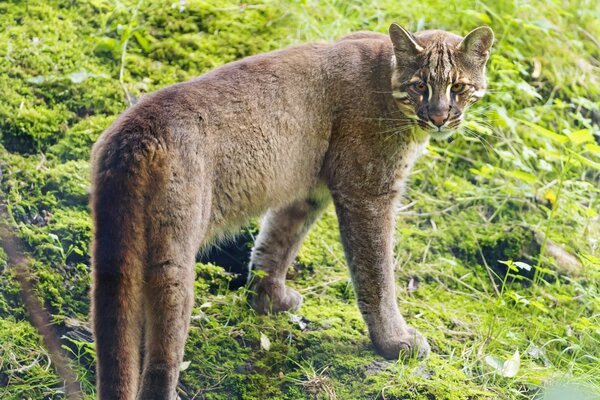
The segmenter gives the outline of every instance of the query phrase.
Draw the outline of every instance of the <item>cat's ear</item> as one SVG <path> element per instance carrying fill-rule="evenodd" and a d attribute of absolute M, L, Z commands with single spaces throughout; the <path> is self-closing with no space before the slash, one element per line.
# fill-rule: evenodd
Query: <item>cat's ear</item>
<path fill-rule="evenodd" d="M 473 30 L 467 34 L 458 46 L 458 50 L 464 53 L 468 57 L 484 65 L 490 55 L 490 51 L 494 41 L 494 34 L 491 28 L 487 26 L 482 26 Z"/>
<path fill-rule="evenodd" d="M 395 53 L 400 56 L 403 55 L 415 55 L 423 50 L 423 47 L 418 44 L 415 39 L 413 35 L 409 32 L 396 23 L 392 23 L 389 28 L 389 32 L 390 38 L 393 44 Z"/>

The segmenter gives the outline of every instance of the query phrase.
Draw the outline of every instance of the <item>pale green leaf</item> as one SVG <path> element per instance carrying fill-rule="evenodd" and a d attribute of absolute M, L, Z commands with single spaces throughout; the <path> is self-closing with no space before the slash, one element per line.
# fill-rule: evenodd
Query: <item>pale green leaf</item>
<path fill-rule="evenodd" d="M 83 67 L 76 71 L 69 74 L 68 73 L 68 77 L 72 83 L 76 84 L 81 83 L 90 77 L 91 77 L 95 76 L 89 72 L 84 68 Z"/>
<path fill-rule="evenodd" d="M 489 128 L 475 121 L 467 121 L 464 123 L 464 127 L 476 132 L 477 133 L 487 135 L 492 135 L 493 131 Z"/>
<path fill-rule="evenodd" d="M 484 24 L 489 25 L 491 25 L 492 22 L 490 17 L 486 14 L 475 10 L 465 10 L 463 13 L 470 17 L 471 17 L 478 20 Z"/>
<path fill-rule="evenodd" d="M 142 35 L 139 31 L 134 31 L 133 33 L 133 37 L 134 37 L 136 41 L 144 51 L 144 52 L 149 53 L 151 49 L 150 43 L 149 42 L 147 38 Z"/>
<path fill-rule="evenodd" d="M 596 154 L 600 154 L 600 146 L 595 144 L 589 143 L 588 143 L 585 145 L 585 149 L 590 152 Z"/>
<path fill-rule="evenodd" d="M 502 370 L 501 375 L 505 377 L 515 377 L 520 369 L 520 355 L 518 349 L 509 360 L 505 361 Z"/>
<path fill-rule="evenodd" d="M 180 371 L 185 371 L 191 364 L 191 362 L 189 361 L 183 361 L 180 366 Z"/>
<path fill-rule="evenodd" d="M 492 356 L 486 356 L 485 359 L 486 363 L 490 366 L 497 372 L 499 373 L 502 369 L 504 364 L 504 361 L 496 357 Z"/>
<path fill-rule="evenodd" d="M 35 84 L 37 85 L 45 83 L 47 80 L 48 79 L 44 76 L 42 75 L 38 75 L 36 76 L 35 76 L 26 80 L 29 83 Z"/>
<path fill-rule="evenodd" d="M 594 137 L 590 131 L 589 129 L 580 129 L 582 130 L 577 130 L 567 134 L 568 137 L 573 143 L 578 144 L 586 143 L 590 142 L 594 142 Z"/>
<path fill-rule="evenodd" d="M 261 332 L 260 337 L 260 347 L 266 351 L 269 351 L 271 346 L 271 344 L 270 340 L 265 334 Z"/>
<path fill-rule="evenodd" d="M 534 175 L 527 172 L 516 170 L 518 171 L 506 171 L 506 174 L 517 179 L 527 183 L 530 184 L 537 182 L 538 178 Z"/>
<path fill-rule="evenodd" d="M 531 97 L 541 99 L 541 95 L 536 91 L 534 87 L 525 82 L 521 82 L 517 84 L 517 89 L 524 93 L 525 93 Z"/>
<path fill-rule="evenodd" d="M 529 304 L 536 308 L 545 313 L 549 312 L 548 308 L 541 302 L 537 300 L 531 300 Z"/>
<path fill-rule="evenodd" d="M 568 137 L 558 134 L 547 129 L 534 123 L 524 120 L 518 119 L 519 122 L 523 124 L 528 126 L 533 129 L 534 133 L 552 140 L 553 141 L 561 144 L 565 144 L 569 141 Z"/>
<path fill-rule="evenodd" d="M 515 264 L 518 268 L 523 269 L 527 271 L 531 271 L 532 267 L 532 266 L 526 263 L 518 261 L 514 262 L 514 266 Z"/>
<path fill-rule="evenodd" d="M 576 152 L 573 151 L 569 149 L 565 149 L 571 154 L 579 161 L 583 164 L 589 167 L 600 170 L 600 163 L 595 162 L 587 158 L 582 156 Z"/>

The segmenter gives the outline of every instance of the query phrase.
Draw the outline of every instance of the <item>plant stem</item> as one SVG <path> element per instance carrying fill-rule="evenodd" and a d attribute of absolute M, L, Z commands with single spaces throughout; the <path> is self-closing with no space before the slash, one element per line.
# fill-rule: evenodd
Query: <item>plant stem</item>
<path fill-rule="evenodd" d="M 557 211 L 566 175 L 571 165 L 571 160 L 572 156 L 570 152 L 566 163 L 563 168 L 559 179 L 557 192 L 555 200 L 553 204 L 547 221 L 543 239 L 537 263 L 535 267 L 534 278 L 533 277 L 534 283 L 540 283 L 544 273 L 540 271 L 543 258 L 546 250 L 548 238 L 552 225 L 554 219 Z"/>

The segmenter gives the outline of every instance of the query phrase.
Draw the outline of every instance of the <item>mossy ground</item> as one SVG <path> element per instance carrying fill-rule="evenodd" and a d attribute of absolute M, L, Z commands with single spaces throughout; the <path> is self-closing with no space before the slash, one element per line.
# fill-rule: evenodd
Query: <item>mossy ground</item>
<path fill-rule="evenodd" d="M 255 315 L 246 304 L 247 289 L 227 291 L 228 276 L 218 267 L 199 263 L 195 308 L 179 390 L 182 398 L 231 399 L 288 399 L 321 398 L 356 399 L 600 398 L 600 252 L 599 243 L 600 131 L 598 127 L 600 47 L 600 13 L 595 1 L 573 0 L 560 2 L 499 0 L 492 2 L 466 0 L 410 2 L 406 1 L 259 1 L 255 2 L 185 1 L 35 0 L 0 2 L 0 156 L 2 200 L 33 261 L 33 277 L 40 298 L 52 314 L 89 398 L 94 396 L 93 344 L 85 327 L 88 313 L 90 220 L 87 199 L 90 145 L 132 99 L 174 82 L 185 80 L 237 58 L 311 40 L 330 40 L 362 28 L 384 32 L 392 20 L 414 29 L 441 28 L 463 34 L 480 24 L 490 24 L 498 36 L 489 66 L 490 94 L 471 114 L 466 128 L 450 143 L 433 143 L 415 168 L 398 221 L 396 255 L 398 299 L 405 316 L 429 338 L 433 351 L 425 361 L 388 362 L 375 355 L 354 300 L 338 235 L 334 210 L 328 210 L 307 239 L 291 272 L 291 284 L 303 294 L 306 302 L 298 313 L 264 317 Z M 0 250 L 0 397 L 8 399 L 61 399 L 63 390 L 34 329 L 30 326 L 4 253 Z M 555 273 L 556 262 L 531 246 L 533 232 L 540 232 L 580 258 L 584 269 L 576 278 Z M 498 261 L 522 261 L 539 269 L 525 278 Z M 521 366 L 514 376 L 498 366 L 518 351 Z"/>

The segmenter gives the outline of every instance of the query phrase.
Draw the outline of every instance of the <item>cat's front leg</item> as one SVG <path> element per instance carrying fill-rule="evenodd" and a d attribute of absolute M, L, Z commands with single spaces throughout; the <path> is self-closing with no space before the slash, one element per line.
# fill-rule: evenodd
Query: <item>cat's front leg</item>
<path fill-rule="evenodd" d="M 359 307 L 368 327 L 369 333 L 377 352 L 385 358 L 392 359 L 411 357 L 426 357 L 430 348 L 424 336 L 415 329 L 408 326 L 399 311 L 396 299 L 396 292 L 393 265 L 393 238 L 394 224 L 393 199 L 386 196 L 364 199 L 356 199 L 334 195 L 342 239 Z"/>

